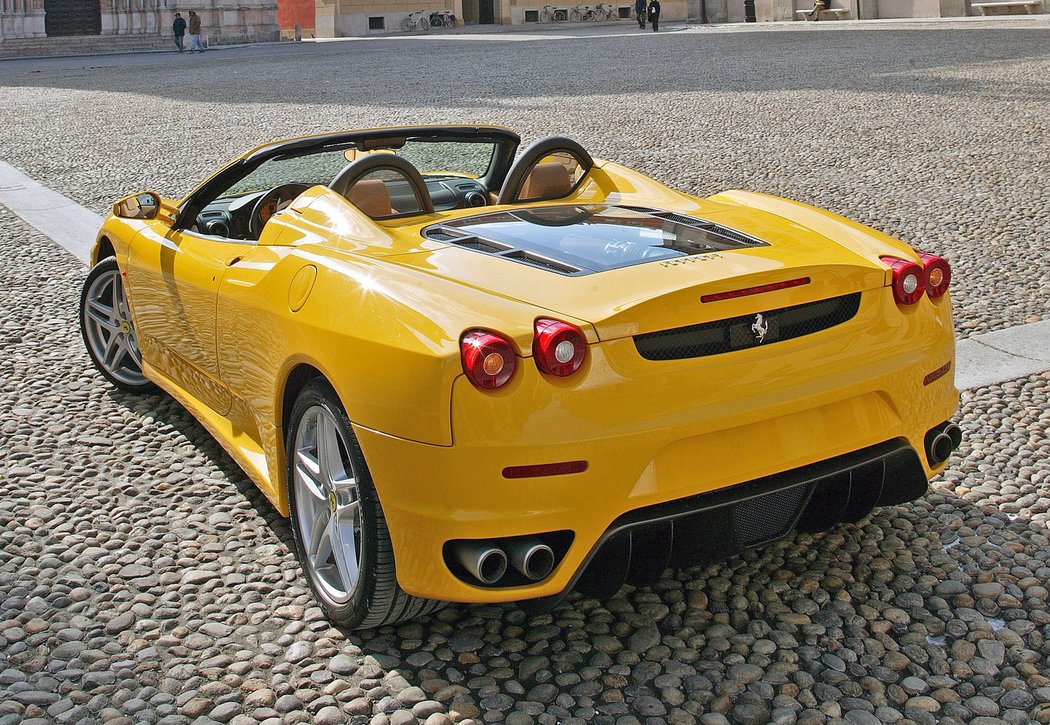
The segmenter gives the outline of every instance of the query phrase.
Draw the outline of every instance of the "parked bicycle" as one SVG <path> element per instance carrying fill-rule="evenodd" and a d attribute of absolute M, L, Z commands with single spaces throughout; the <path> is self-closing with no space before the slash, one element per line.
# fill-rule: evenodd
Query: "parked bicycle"
<path fill-rule="evenodd" d="M 604 5 L 594 6 L 582 5 L 574 7 L 570 13 L 570 21 L 575 23 L 588 21 L 595 22 L 608 19 L 607 11 L 603 9 Z"/>
<path fill-rule="evenodd" d="M 597 8 L 604 14 L 604 20 L 620 20 L 618 9 L 613 5 L 605 3 L 600 3 Z"/>
<path fill-rule="evenodd" d="M 442 10 L 431 12 L 429 18 L 430 27 L 441 27 L 452 28 L 456 27 L 457 20 L 455 15 L 450 10 Z"/>
<path fill-rule="evenodd" d="M 410 14 L 401 21 L 401 29 L 407 32 L 419 28 L 423 30 L 429 30 L 430 23 L 427 17 L 428 11 L 417 11 Z"/>
<path fill-rule="evenodd" d="M 560 8 L 548 5 L 542 8 L 539 17 L 541 23 L 564 22 L 568 20 L 569 13 L 566 8 Z"/>

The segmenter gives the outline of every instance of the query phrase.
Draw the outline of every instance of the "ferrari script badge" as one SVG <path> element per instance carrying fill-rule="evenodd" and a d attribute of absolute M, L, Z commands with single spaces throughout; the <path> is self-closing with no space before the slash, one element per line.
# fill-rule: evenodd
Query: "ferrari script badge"
<path fill-rule="evenodd" d="M 751 330 L 754 334 L 757 343 L 762 343 L 764 340 L 769 330 L 769 325 L 768 321 L 764 319 L 762 314 L 758 313 L 755 318 L 754 322 L 751 326 Z"/>

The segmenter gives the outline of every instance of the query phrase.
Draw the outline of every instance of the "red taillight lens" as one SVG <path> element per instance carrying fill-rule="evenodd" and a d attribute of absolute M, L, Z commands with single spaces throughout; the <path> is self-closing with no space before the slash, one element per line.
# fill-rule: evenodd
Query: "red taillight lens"
<path fill-rule="evenodd" d="M 938 256 L 921 253 L 919 255 L 923 263 L 925 271 L 926 293 L 931 299 L 935 299 L 943 295 L 948 289 L 951 279 L 951 268 L 946 260 Z"/>
<path fill-rule="evenodd" d="M 893 280 L 892 284 L 894 297 L 898 304 L 909 305 L 915 304 L 921 299 L 926 287 L 926 271 L 916 263 L 892 257 L 880 257 L 884 262 L 889 264 L 893 272 Z"/>
<path fill-rule="evenodd" d="M 561 377 L 569 376 L 574 373 L 582 366 L 587 354 L 587 341 L 581 330 L 567 323 L 550 319 L 538 319 L 535 323 L 535 331 L 533 343 L 533 354 L 537 365 L 541 372 Z"/>
<path fill-rule="evenodd" d="M 464 371 L 469 380 L 478 388 L 487 389 L 495 389 L 507 383 L 514 373 L 517 359 L 513 347 L 509 341 L 495 333 L 484 330 L 469 330 L 461 337 L 461 358 Z"/>

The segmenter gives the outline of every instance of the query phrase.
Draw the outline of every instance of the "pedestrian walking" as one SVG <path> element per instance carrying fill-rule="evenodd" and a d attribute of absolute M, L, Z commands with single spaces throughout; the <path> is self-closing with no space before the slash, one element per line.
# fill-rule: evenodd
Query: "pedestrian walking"
<path fill-rule="evenodd" d="M 648 15 L 653 31 L 658 31 L 660 11 L 660 4 L 659 0 L 651 0 L 648 6 Z"/>
<path fill-rule="evenodd" d="M 644 30 L 646 21 L 646 0 L 635 0 L 635 10 L 639 26 L 639 28 Z"/>
<path fill-rule="evenodd" d="M 188 27 L 190 39 L 190 52 L 198 51 L 203 53 L 205 49 L 201 41 L 201 19 L 193 10 L 189 10 L 189 16 Z"/>
<path fill-rule="evenodd" d="M 176 12 L 174 16 L 174 21 L 172 25 L 172 30 L 175 44 L 181 54 L 184 50 L 184 38 L 187 26 L 186 20 L 182 18 L 180 13 Z"/>

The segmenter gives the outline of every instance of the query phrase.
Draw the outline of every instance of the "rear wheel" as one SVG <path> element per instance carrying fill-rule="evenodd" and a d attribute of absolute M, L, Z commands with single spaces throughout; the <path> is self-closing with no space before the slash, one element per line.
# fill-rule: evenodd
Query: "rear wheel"
<path fill-rule="evenodd" d="M 430 26 L 429 21 L 425 18 L 421 18 L 419 22 L 420 25 L 423 30 L 429 30 Z"/>
<path fill-rule="evenodd" d="M 583 16 L 581 12 L 577 9 L 573 9 L 570 14 L 569 17 L 570 22 L 577 23 L 581 22 L 583 20 Z"/>
<path fill-rule="evenodd" d="M 119 266 L 114 258 L 110 257 L 98 263 L 89 273 L 82 289 L 80 312 L 81 333 L 93 364 L 108 382 L 120 389 L 133 393 L 147 393 L 154 389 L 153 384 L 146 379 L 142 371 L 142 358 Z"/>
<path fill-rule="evenodd" d="M 405 17 L 401 22 L 401 29 L 406 32 L 412 30 L 415 24 L 409 19 L 411 18 Z"/>
<path fill-rule="evenodd" d="M 329 618 L 338 624 L 354 628 L 366 628 L 399 622 L 438 610 L 444 603 L 407 595 L 397 584 L 393 549 L 382 508 L 358 442 L 336 393 L 327 382 L 318 377 L 300 392 L 292 411 L 286 445 L 287 472 L 292 529 L 298 557 L 314 593 Z"/>
<path fill-rule="evenodd" d="M 550 11 L 542 10 L 539 17 L 541 23 L 551 23 L 554 21 L 554 17 Z"/>

